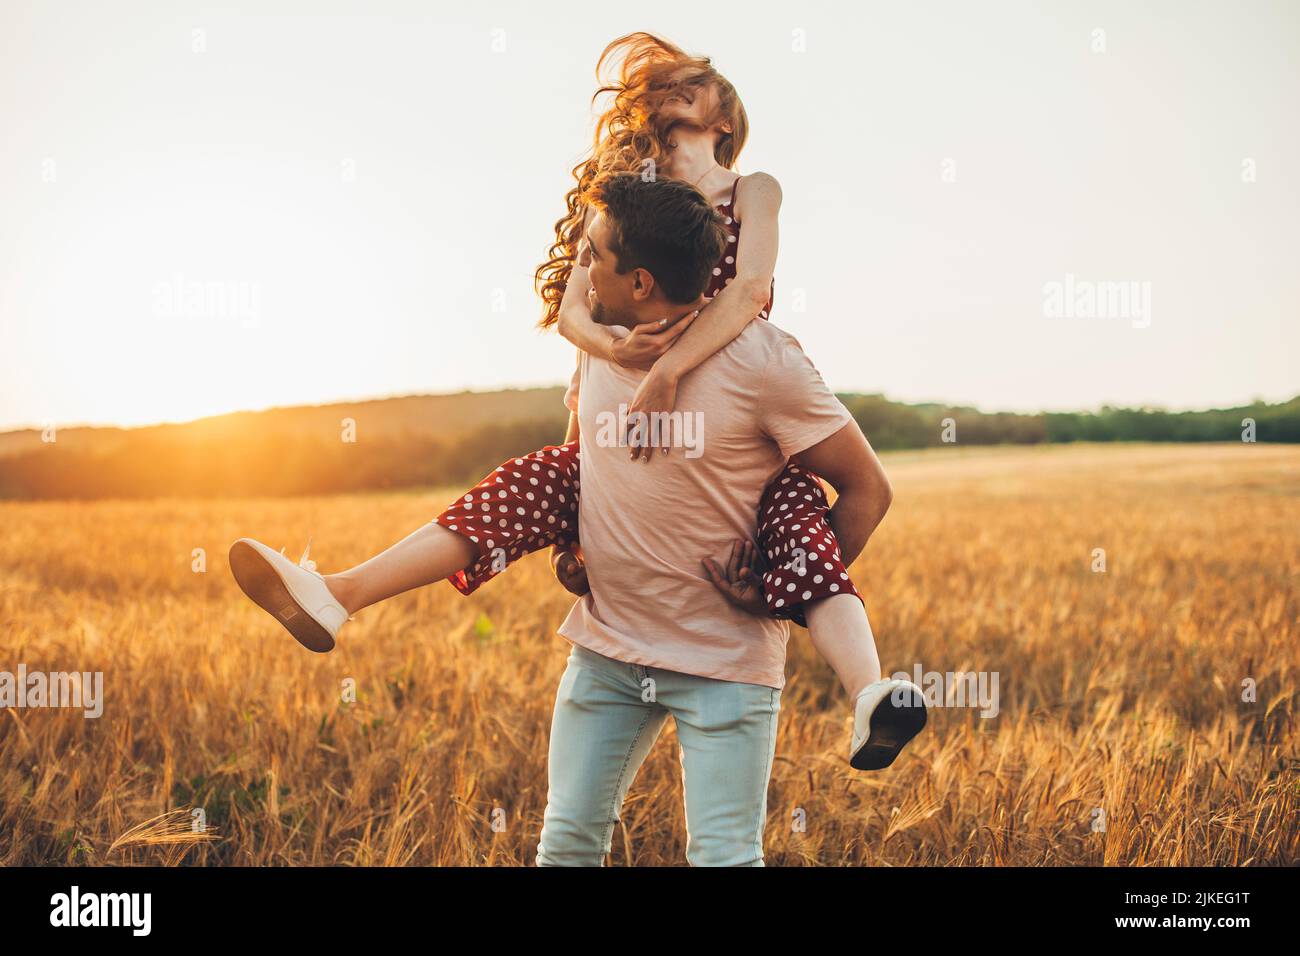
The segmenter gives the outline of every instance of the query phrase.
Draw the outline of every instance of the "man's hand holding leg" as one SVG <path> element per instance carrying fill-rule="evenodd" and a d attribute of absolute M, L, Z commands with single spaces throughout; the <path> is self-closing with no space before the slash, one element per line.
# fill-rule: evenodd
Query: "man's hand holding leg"
<path fill-rule="evenodd" d="M 748 540 L 735 540 L 732 545 L 731 552 L 725 568 L 712 558 L 704 558 L 703 563 L 710 580 L 728 602 L 740 609 L 758 616 L 768 616 L 762 581 L 763 570 L 759 551 L 755 544 Z"/>

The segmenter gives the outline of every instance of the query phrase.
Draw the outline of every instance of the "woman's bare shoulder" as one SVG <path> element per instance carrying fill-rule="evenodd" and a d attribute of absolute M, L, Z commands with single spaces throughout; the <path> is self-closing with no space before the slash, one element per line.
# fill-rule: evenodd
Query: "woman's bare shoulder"
<path fill-rule="evenodd" d="M 742 190 L 752 195 L 756 193 L 771 193 L 779 197 L 781 193 L 781 187 L 779 181 L 772 174 L 761 171 L 757 171 L 739 176 L 738 193 Z"/>
<path fill-rule="evenodd" d="M 757 172 L 741 175 L 736 184 L 736 206 L 737 218 L 744 218 L 741 214 L 742 210 L 756 208 L 760 205 L 775 209 L 780 207 L 782 196 L 781 186 L 776 178 L 767 172 Z"/>

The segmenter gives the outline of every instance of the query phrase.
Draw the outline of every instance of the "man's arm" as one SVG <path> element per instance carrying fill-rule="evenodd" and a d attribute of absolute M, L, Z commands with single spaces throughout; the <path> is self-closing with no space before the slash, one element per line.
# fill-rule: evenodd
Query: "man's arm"
<path fill-rule="evenodd" d="M 850 420 L 844 427 L 830 436 L 798 454 L 798 462 L 829 483 L 837 493 L 836 502 L 829 512 L 828 519 L 839 543 L 843 564 L 847 567 L 859 556 L 890 506 L 893 496 L 892 488 L 881 463 L 856 421 Z"/>
<path fill-rule="evenodd" d="M 837 492 L 837 501 L 828 514 L 828 520 L 836 536 L 844 565 L 849 566 L 859 555 L 892 502 L 892 489 L 879 460 L 855 421 L 851 420 L 835 433 L 797 455 L 800 464 L 829 482 Z M 733 543 L 729 563 L 724 567 L 710 557 L 702 560 L 707 576 L 726 599 L 740 609 L 757 616 L 771 616 L 763 592 L 759 551 L 752 541 L 739 540 Z"/>
<path fill-rule="evenodd" d="M 788 339 L 774 351 L 757 391 L 760 428 L 778 445 L 783 455 L 829 482 L 838 496 L 827 517 L 846 567 L 858 557 L 892 502 L 892 488 L 877 456 L 858 426 L 793 339 Z M 733 545 L 733 558 L 726 570 L 706 559 L 705 566 L 711 579 L 730 603 L 754 614 L 767 614 L 756 566 L 746 575 Z"/>
<path fill-rule="evenodd" d="M 892 491 L 884 470 L 862 431 L 794 339 L 787 336 L 773 351 L 758 389 L 760 428 L 777 443 L 786 459 L 794 458 L 831 484 L 840 497 L 830 512 L 830 524 L 838 539 L 843 562 L 847 567 L 860 553 L 892 501 Z"/>

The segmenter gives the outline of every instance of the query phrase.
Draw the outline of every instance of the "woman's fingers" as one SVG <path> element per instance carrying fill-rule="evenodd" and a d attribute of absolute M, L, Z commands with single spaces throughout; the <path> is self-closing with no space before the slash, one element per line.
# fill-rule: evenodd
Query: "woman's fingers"
<path fill-rule="evenodd" d="M 620 347 L 620 364 L 648 371 L 657 359 L 667 351 L 700 314 L 697 310 L 683 316 L 666 318 L 658 322 L 642 323 L 633 327 L 629 335 L 624 338 Z"/>
<path fill-rule="evenodd" d="M 656 333 L 656 337 L 666 338 L 670 343 L 687 330 L 699 316 L 699 310 L 694 311 L 676 319 L 670 319 L 662 331 Z"/>
<path fill-rule="evenodd" d="M 637 328 L 645 328 L 651 336 L 671 335 L 675 336 L 680 334 L 699 316 L 699 309 L 679 316 L 670 316 L 655 323 L 647 323 Z"/>
<path fill-rule="evenodd" d="M 643 412 L 629 412 L 629 421 L 626 441 L 631 450 L 629 457 L 634 461 L 643 458 L 648 461 L 654 448 L 652 431 L 649 427 L 650 416 Z"/>
<path fill-rule="evenodd" d="M 643 459 L 648 462 L 654 449 L 654 430 L 649 427 L 650 417 L 646 412 L 629 412 L 629 418 L 636 416 L 638 421 L 644 422 L 639 442 L 634 441 L 635 427 L 630 425 L 628 443 L 632 450 L 630 456 L 632 460 Z"/>
<path fill-rule="evenodd" d="M 690 326 L 698 315 L 698 312 L 688 314 L 688 315 L 669 324 L 661 330 L 650 333 L 647 338 L 655 347 L 659 355 L 664 354 Z"/>
<path fill-rule="evenodd" d="M 686 331 L 699 315 L 697 310 L 679 317 L 672 317 L 656 322 L 639 324 L 634 328 L 632 334 L 638 336 L 643 342 L 662 352 L 666 351 L 682 333 Z"/>
<path fill-rule="evenodd" d="M 661 447 L 663 453 L 667 455 L 670 436 L 668 428 L 652 428 L 650 424 L 653 420 L 650 413 L 629 409 L 627 432 L 625 436 L 626 443 L 631 450 L 629 456 L 631 460 L 645 459 L 648 463 L 656 447 Z M 657 436 L 659 443 L 655 444 Z"/>

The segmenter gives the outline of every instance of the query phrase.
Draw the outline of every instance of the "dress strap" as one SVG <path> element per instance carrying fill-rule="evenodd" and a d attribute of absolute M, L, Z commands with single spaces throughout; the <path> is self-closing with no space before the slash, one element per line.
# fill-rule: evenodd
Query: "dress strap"
<path fill-rule="evenodd" d="M 737 176 L 736 180 L 733 183 L 733 187 L 729 203 L 729 207 L 732 211 L 733 218 L 734 218 L 736 193 L 741 176 Z"/>

